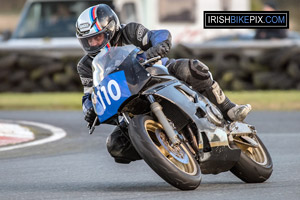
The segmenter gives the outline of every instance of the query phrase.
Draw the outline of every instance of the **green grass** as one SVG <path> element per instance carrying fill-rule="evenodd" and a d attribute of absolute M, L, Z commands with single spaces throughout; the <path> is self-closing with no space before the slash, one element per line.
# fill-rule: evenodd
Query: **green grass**
<path fill-rule="evenodd" d="M 226 92 L 226 95 L 234 102 L 240 104 L 244 104 L 248 103 L 251 104 L 253 109 L 256 110 L 286 110 L 290 111 L 295 110 L 299 111 L 300 109 L 300 90 L 277 91 L 271 91 L 254 91 L 232 92 Z"/>
<path fill-rule="evenodd" d="M 82 93 L 0 93 L 0 110 L 78 110 L 82 108 L 81 103 Z"/>
<path fill-rule="evenodd" d="M 82 110 L 81 101 L 82 93 L 0 93 L 0 110 Z M 251 104 L 254 110 L 295 110 L 300 111 L 300 90 L 293 90 L 289 91 L 248 91 L 236 92 L 226 91 L 225 94 L 234 102 L 240 104 L 244 104 L 248 103 Z"/>

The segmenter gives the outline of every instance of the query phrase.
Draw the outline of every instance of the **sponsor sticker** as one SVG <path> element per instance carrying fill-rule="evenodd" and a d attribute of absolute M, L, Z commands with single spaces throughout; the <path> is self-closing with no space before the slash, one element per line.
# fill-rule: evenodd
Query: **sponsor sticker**
<path fill-rule="evenodd" d="M 91 82 L 92 84 L 93 79 L 92 78 L 88 78 L 80 77 L 81 81 L 83 86 L 89 86 L 90 84 Z"/>
<path fill-rule="evenodd" d="M 144 26 L 140 25 L 137 30 L 137 39 L 138 41 L 142 41 L 142 38 L 145 28 Z"/>
<path fill-rule="evenodd" d="M 78 28 L 80 29 L 80 30 L 89 28 L 90 27 L 90 23 L 84 23 L 80 24 Z"/>

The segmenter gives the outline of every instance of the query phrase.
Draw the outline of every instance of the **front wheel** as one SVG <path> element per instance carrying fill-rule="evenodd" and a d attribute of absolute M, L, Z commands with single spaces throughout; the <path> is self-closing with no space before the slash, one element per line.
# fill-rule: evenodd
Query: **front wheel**
<path fill-rule="evenodd" d="M 240 148 L 242 152 L 239 160 L 231 170 L 232 173 L 242 180 L 247 183 L 260 183 L 265 181 L 271 176 L 273 169 L 273 165 L 271 157 L 268 151 L 263 143 L 257 135 L 254 135 L 252 139 L 259 145 L 256 148 L 245 145 L 247 143 L 243 143 L 242 138 L 240 137 L 235 138 L 235 143 L 236 147 Z"/>
<path fill-rule="evenodd" d="M 199 165 L 192 154 L 188 149 L 184 143 L 179 144 L 181 145 L 171 146 L 161 124 L 155 121 L 149 116 L 144 115 L 140 115 L 133 118 L 129 125 L 129 135 L 132 142 L 135 148 L 139 154 L 154 171 L 162 178 L 167 182 L 177 188 L 183 190 L 191 190 L 196 189 L 199 185 L 201 181 L 201 173 Z"/>

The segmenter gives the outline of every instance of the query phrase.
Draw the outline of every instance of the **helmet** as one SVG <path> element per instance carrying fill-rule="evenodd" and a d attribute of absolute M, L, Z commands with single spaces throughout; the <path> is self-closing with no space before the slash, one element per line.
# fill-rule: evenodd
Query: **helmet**
<path fill-rule="evenodd" d="M 79 40 L 84 51 L 90 55 L 94 56 L 100 52 L 102 48 L 109 49 L 110 47 L 109 41 L 113 38 L 114 34 L 118 31 L 120 27 L 120 23 L 118 18 L 114 11 L 106 4 L 98 4 L 100 5 L 93 6 L 84 10 L 78 18 L 76 24 L 76 36 Z"/>

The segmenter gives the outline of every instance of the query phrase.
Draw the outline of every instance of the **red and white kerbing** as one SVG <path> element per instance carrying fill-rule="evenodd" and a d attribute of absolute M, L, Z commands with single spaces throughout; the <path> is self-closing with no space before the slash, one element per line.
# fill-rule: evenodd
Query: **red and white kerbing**
<path fill-rule="evenodd" d="M 21 126 L 16 124 L 4 123 L 0 123 L 0 146 L 4 146 L 12 144 L 16 144 L 30 141 L 35 139 L 33 132 L 32 132 L 26 127 Z"/>

